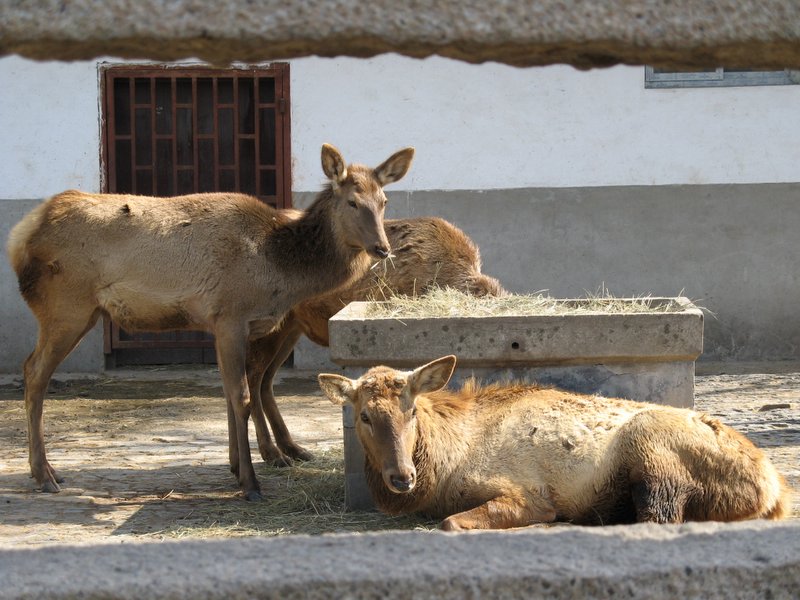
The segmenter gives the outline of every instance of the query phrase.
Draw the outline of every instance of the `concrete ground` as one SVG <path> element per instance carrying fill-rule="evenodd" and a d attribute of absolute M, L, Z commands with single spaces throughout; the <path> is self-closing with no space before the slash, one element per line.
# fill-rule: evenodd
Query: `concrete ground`
<path fill-rule="evenodd" d="M 578 597 L 590 590 L 595 597 L 647 590 L 649 597 L 692 596 L 692 590 L 705 597 L 762 597 L 766 589 L 774 597 L 790 597 L 800 580 L 800 368 L 773 365 L 745 370 L 773 371 L 699 374 L 696 383 L 696 406 L 742 431 L 767 452 L 795 490 L 793 515 L 787 524 L 692 524 L 675 527 L 631 526 L 590 529 L 564 525 L 509 534 L 450 535 L 432 531 L 436 524 L 418 520 L 394 520 L 373 514 L 342 514 L 341 412 L 321 396 L 311 373 L 300 377 L 287 370 L 278 386 L 281 410 L 296 440 L 320 458 L 304 466 L 290 469 L 267 468 L 253 452 L 266 499 L 261 507 L 243 501 L 227 468 L 226 414 L 215 369 L 121 371 L 91 380 L 58 378 L 44 407 L 49 459 L 68 479 L 61 494 L 39 494 L 28 475 L 24 412 L 19 381 L 10 376 L 0 381 L 0 576 L 0 598 L 92 595 L 139 598 L 162 593 L 211 597 L 327 597 L 477 597 L 551 590 L 553 597 Z M 412 568 L 426 557 L 442 568 L 419 579 Z M 358 571 L 358 560 L 385 565 L 383 576 Z M 303 487 L 303 480 L 332 481 L 331 492 Z M 251 551 L 261 554 L 255 573 L 236 575 L 253 567 Z M 86 580 L 70 575 L 96 564 Z M 358 576 L 374 582 L 371 588 L 356 587 Z M 520 565 L 522 551 L 541 553 Z M 468 553 L 468 566 L 449 553 Z M 147 584 L 135 573 L 155 573 Z M 476 556 L 482 557 L 483 571 L 476 571 Z M 243 536 L 254 539 L 225 542 L 226 538 Z M 341 552 L 361 553 L 347 561 Z"/>

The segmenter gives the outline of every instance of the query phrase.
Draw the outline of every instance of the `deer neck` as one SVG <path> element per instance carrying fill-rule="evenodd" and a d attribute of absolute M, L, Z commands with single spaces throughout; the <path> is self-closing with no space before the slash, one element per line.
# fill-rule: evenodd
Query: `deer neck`
<path fill-rule="evenodd" d="M 369 256 L 363 249 L 351 247 L 338 235 L 333 223 L 334 198 L 332 190 L 328 187 L 320 193 L 314 202 L 300 219 L 287 223 L 270 236 L 268 246 L 268 253 L 276 258 L 275 263 L 278 269 L 293 280 L 299 282 L 303 293 L 297 301 L 324 293 L 346 285 L 365 274 L 371 263 Z"/>

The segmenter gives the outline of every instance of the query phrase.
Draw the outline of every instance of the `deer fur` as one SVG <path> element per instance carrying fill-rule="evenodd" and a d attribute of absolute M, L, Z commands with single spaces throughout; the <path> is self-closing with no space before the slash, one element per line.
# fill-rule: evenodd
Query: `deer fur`
<path fill-rule="evenodd" d="M 321 154 L 322 166 L 329 183 L 302 217 L 293 219 L 247 195 L 230 193 L 200 194 L 171 198 L 92 194 L 72 190 L 54 196 L 31 211 L 11 232 L 7 248 L 23 296 L 40 324 L 36 348 L 23 365 L 31 473 L 45 492 L 57 492 L 62 480 L 46 459 L 43 433 L 42 402 L 52 373 L 102 314 L 130 332 L 199 329 L 213 333 L 228 408 L 230 465 L 248 499 L 260 499 L 260 489 L 252 466 L 247 430 L 250 401 L 245 369 L 248 339 L 268 334 L 295 304 L 346 284 L 362 276 L 376 258 L 385 258 L 391 250 L 382 225 L 386 199 L 382 187 L 403 177 L 411 164 L 413 149 L 400 150 L 375 169 L 357 165 L 347 166 L 338 150 L 325 143 Z"/>
<path fill-rule="evenodd" d="M 356 300 L 381 299 L 395 295 L 420 295 L 437 286 L 453 288 L 477 296 L 506 294 L 497 280 L 482 273 L 480 254 L 476 245 L 463 231 L 446 221 L 435 216 L 409 219 L 387 220 L 383 224 L 393 252 L 392 257 L 375 266 L 360 278 L 346 287 L 300 304 L 291 311 L 276 330 L 265 337 L 251 342 L 248 354 L 248 377 L 253 407 L 252 414 L 261 455 L 266 462 L 279 466 L 290 465 L 293 459 L 309 460 L 312 456 L 293 440 L 278 410 L 273 389 L 273 381 L 276 373 L 303 334 L 319 345 L 328 346 L 328 320 L 348 303 Z M 275 436 L 275 444 L 271 439 L 265 416 Z M 293 210 L 292 217 L 296 218 L 302 213 Z"/>
<path fill-rule="evenodd" d="M 516 384 L 480 386 L 470 381 L 459 391 L 442 390 L 451 377 L 457 359 L 448 355 L 409 372 L 377 366 L 355 381 L 336 374 L 319 375 L 320 387 L 335 404 L 352 403 L 356 418 L 356 432 L 364 448 L 366 480 L 378 508 L 391 514 L 418 512 L 443 520 L 442 527 L 447 530 L 506 528 L 561 521 L 583 524 L 608 524 L 638 522 L 731 521 L 759 518 L 781 519 L 790 512 L 789 487 L 764 454 L 745 437 L 712 417 L 686 409 L 585 395 L 531 385 Z"/>

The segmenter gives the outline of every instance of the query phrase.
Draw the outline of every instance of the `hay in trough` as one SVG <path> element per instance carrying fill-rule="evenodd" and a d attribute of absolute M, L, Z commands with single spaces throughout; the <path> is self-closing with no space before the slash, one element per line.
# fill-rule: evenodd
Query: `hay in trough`
<path fill-rule="evenodd" d="M 475 297 L 452 288 L 435 288 L 424 295 L 416 297 L 406 296 L 393 296 L 369 305 L 366 312 L 367 318 L 388 318 L 475 317 L 533 315 L 552 315 L 590 313 L 639 313 L 658 312 L 662 313 L 679 311 L 683 308 L 675 300 L 645 296 L 630 298 L 614 298 L 603 289 L 596 294 L 587 294 L 586 298 L 565 300 L 553 298 L 540 292 L 526 295 L 511 294 L 500 297 Z"/>

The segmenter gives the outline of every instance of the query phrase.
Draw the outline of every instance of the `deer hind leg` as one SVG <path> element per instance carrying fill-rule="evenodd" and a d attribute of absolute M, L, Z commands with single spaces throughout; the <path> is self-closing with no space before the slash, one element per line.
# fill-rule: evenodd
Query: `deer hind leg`
<path fill-rule="evenodd" d="M 520 492 L 510 492 L 494 498 L 475 508 L 447 517 L 442 523 L 442 529 L 449 531 L 476 529 L 503 529 L 528 526 L 537 523 L 549 523 L 555 521 L 557 515 L 555 509 L 550 501 L 539 495 L 531 495 Z"/>
<path fill-rule="evenodd" d="M 63 483 L 63 478 L 55 471 L 46 458 L 43 425 L 43 404 L 48 385 L 54 371 L 93 326 L 99 317 L 99 311 L 93 307 L 84 311 L 82 317 L 80 307 L 71 306 L 69 311 L 61 314 L 70 314 L 69 318 L 56 319 L 57 313 L 49 313 L 49 318 L 39 318 L 39 335 L 35 349 L 24 363 L 23 372 L 25 387 L 24 395 L 28 428 L 29 460 L 32 476 L 41 487 L 42 491 L 53 493 L 60 491 L 59 483 Z"/>
<path fill-rule="evenodd" d="M 299 328 L 292 328 L 285 336 L 274 358 L 269 365 L 262 380 L 259 395 L 260 401 L 268 419 L 278 447 L 283 456 L 293 460 L 309 461 L 313 459 L 313 455 L 302 447 L 295 443 L 283 419 L 276 402 L 273 386 L 274 378 L 278 370 L 286 360 L 302 334 Z"/>
<path fill-rule="evenodd" d="M 281 329 L 262 338 L 251 341 L 248 348 L 247 365 L 247 377 L 251 398 L 251 412 L 256 432 L 259 450 L 262 458 L 265 462 L 277 467 L 291 466 L 293 460 L 281 451 L 272 441 L 264 410 L 263 389 L 267 389 L 271 394 L 271 384 L 276 368 L 272 370 L 272 365 L 279 360 L 279 354 L 283 348 L 283 344 L 288 332 L 283 326 Z M 269 378 L 269 385 L 264 384 L 264 380 L 267 373 Z M 280 360 L 281 364 L 288 354 Z M 271 402 L 269 397 L 266 402 Z"/>
<path fill-rule="evenodd" d="M 250 409 L 250 398 L 246 373 L 246 352 L 247 336 L 241 323 L 233 323 L 219 323 L 215 330 L 215 342 L 219 367 L 222 377 L 228 412 L 229 430 L 229 457 L 231 461 L 231 470 L 235 474 L 247 500 L 261 500 L 260 487 L 253 468 L 248 436 L 248 421 Z"/>
<path fill-rule="evenodd" d="M 686 507 L 696 493 L 696 489 L 691 483 L 680 478 L 660 477 L 649 477 L 631 485 L 631 494 L 636 513 L 636 522 L 671 523 L 681 523 L 685 521 Z"/>
<path fill-rule="evenodd" d="M 630 491 L 637 522 L 672 523 L 681 523 L 685 521 L 688 506 L 697 497 L 699 489 L 677 455 L 676 457 L 670 448 L 660 447 L 646 447 L 641 449 L 642 454 L 629 472 Z"/>

